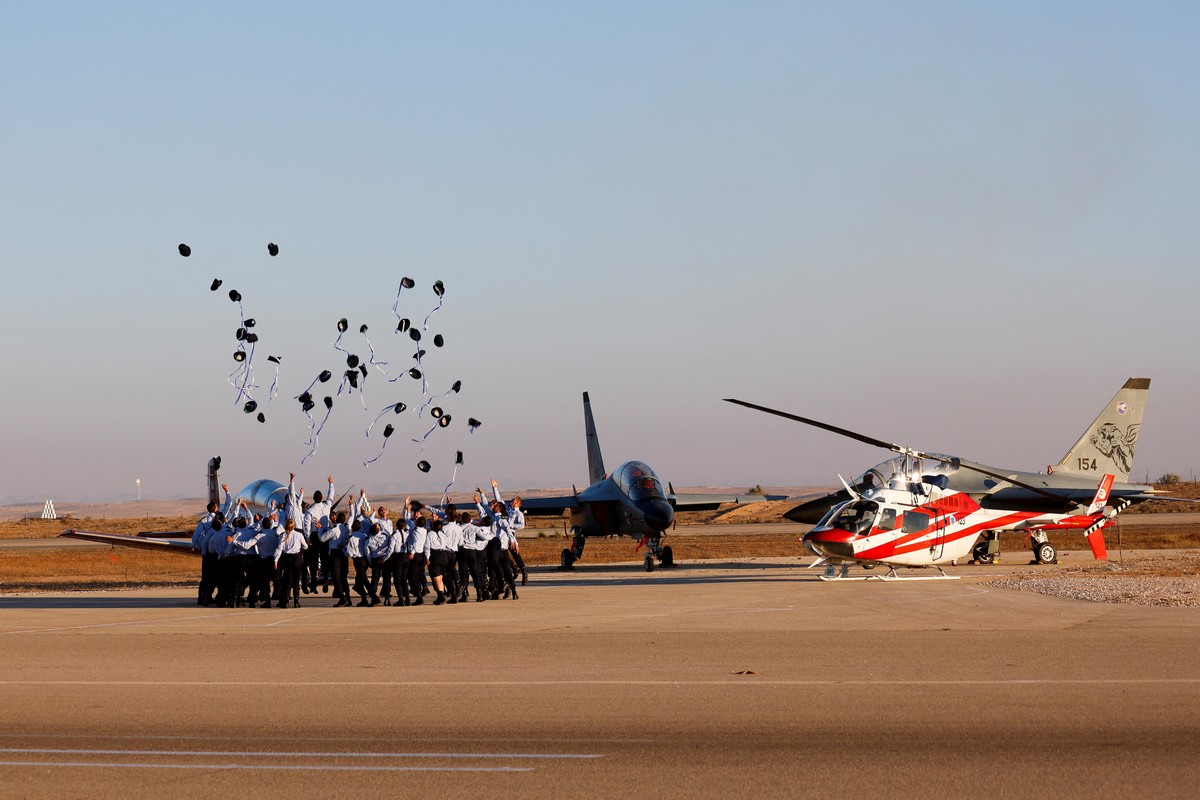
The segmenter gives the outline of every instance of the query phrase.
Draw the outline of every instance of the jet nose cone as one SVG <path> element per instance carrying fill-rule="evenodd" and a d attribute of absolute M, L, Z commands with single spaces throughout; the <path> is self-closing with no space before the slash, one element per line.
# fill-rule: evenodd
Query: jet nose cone
<path fill-rule="evenodd" d="M 673 510 L 670 504 L 664 499 L 646 499 L 637 504 L 643 515 L 648 528 L 656 532 L 664 531 L 673 524 Z"/>

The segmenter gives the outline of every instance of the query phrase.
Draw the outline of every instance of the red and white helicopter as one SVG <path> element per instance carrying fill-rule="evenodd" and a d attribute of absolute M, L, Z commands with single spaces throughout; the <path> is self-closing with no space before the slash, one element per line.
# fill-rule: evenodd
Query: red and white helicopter
<path fill-rule="evenodd" d="M 1035 534 L 1053 530 L 1080 530 L 1085 535 L 1096 559 L 1107 560 L 1107 553 L 1101 530 L 1114 521 L 1127 502 L 1108 503 L 1115 475 L 1105 474 L 1091 503 L 1080 512 L 1014 511 L 983 508 L 969 494 L 948 488 L 947 475 L 938 473 L 939 461 L 931 472 L 922 471 L 924 458 L 910 457 L 911 474 L 894 476 L 886 486 L 856 490 L 845 484 L 852 499 L 832 508 L 828 516 L 802 538 L 805 547 L 820 558 L 810 566 L 827 564 L 824 579 L 846 579 L 850 562 L 890 567 L 888 574 L 874 577 L 881 580 L 898 579 L 896 567 L 935 567 L 939 578 L 951 578 L 940 567 L 971 555 L 982 538 L 1003 531 L 1021 531 Z M 1053 546 L 1047 540 L 1039 546 L 1050 549 L 1037 559 L 1046 562 L 1054 560 Z"/>

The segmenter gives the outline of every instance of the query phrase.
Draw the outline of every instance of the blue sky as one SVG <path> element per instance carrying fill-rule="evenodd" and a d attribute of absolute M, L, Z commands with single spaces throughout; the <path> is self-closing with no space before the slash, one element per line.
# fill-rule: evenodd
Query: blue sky
<path fill-rule="evenodd" d="M 331 347 L 338 317 L 370 324 L 373 344 L 395 363 L 411 359 L 412 344 L 389 332 L 398 278 L 418 280 L 404 312 L 421 318 L 433 307 L 432 280 L 446 281 L 446 306 L 432 319 L 448 343 L 427 366 L 435 385 L 464 380 L 452 413 L 485 421 L 473 436 L 455 424 L 431 439 L 428 476 L 415 471 L 417 422 L 408 418 L 374 467 L 361 467 L 379 446 L 362 431 L 386 402 L 421 400 L 413 388 L 369 379 L 364 400 L 340 400 L 301 479 L 314 486 L 325 473 L 371 487 L 435 492 L 448 480 L 455 448 L 466 453 L 460 486 L 495 477 L 514 487 L 580 484 L 586 475 L 579 393 L 590 390 L 607 461 L 644 458 L 677 485 L 827 483 L 882 459 L 882 452 L 720 403 L 732 395 L 912 445 L 1010 467 L 1039 468 L 1057 460 L 1127 376 L 1154 379 L 1134 472 L 1190 474 L 1195 458 L 1197 244 L 1199 12 L 1191 3 L 604 3 L 591 4 L 15 3 L 1 7 L 0 236 L 5 288 L 2 500 L 131 497 L 138 476 L 148 497 L 198 494 L 207 457 L 221 453 L 231 483 L 287 474 L 306 452 L 307 423 L 292 400 L 268 404 L 266 426 L 244 416 L 227 381 L 238 315 L 222 291 L 238 287 L 269 351 L 284 353 L 283 387 L 297 394 L 320 368 L 340 366 Z"/>

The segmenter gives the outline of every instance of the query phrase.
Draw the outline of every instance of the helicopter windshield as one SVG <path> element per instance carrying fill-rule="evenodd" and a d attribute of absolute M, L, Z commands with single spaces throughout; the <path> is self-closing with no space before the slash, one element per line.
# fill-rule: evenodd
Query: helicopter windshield
<path fill-rule="evenodd" d="M 664 498 L 662 486 L 657 476 L 651 468 L 643 462 L 631 461 L 620 466 L 614 475 L 614 479 L 622 492 L 636 502 L 646 498 L 657 499 Z"/>
<path fill-rule="evenodd" d="M 830 527 L 861 535 L 868 534 L 874 525 L 878 510 L 878 504 L 873 502 L 862 500 L 846 504 L 829 522 Z"/>

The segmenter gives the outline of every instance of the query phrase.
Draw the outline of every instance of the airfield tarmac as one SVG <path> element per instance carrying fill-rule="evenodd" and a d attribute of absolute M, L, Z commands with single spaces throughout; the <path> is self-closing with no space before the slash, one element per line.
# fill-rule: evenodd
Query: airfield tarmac
<path fill-rule="evenodd" d="M 210 797 L 214 796 L 367 797 L 387 794 L 471 797 L 922 796 L 1195 797 L 1200 783 L 1200 615 L 1195 609 L 1106 605 L 986 587 L 960 566 L 964 581 L 824 584 L 792 558 L 692 564 L 647 575 L 637 565 L 582 566 L 576 573 L 537 572 L 518 600 L 441 607 L 333 609 L 325 594 L 300 609 L 198 609 L 191 589 L 0 597 L 0 678 L 4 685 L 0 735 L 0 797 Z"/>

